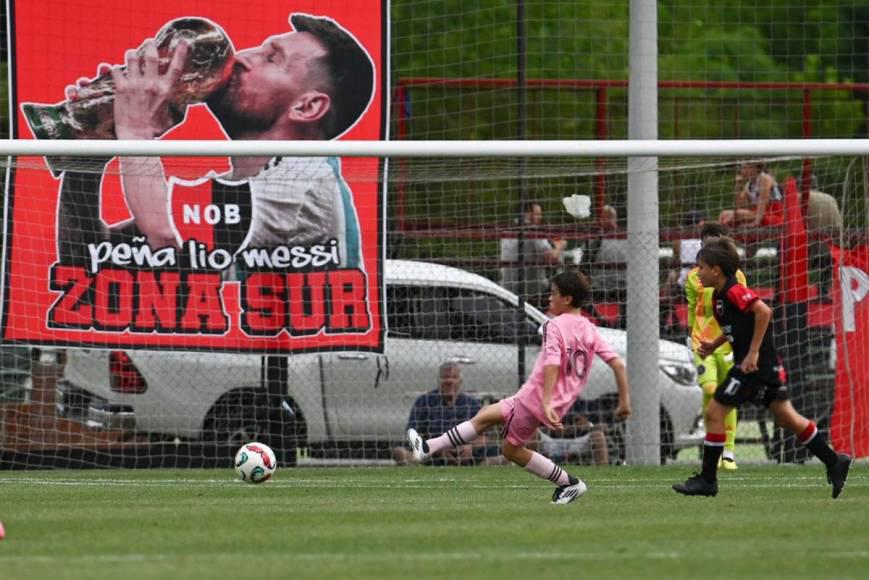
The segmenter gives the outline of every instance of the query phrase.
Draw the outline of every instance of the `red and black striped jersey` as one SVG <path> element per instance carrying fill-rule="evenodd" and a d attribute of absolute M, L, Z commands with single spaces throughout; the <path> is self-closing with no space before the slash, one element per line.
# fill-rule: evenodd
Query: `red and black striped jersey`
<path fill-rule="evenodd" d="M 713 293 L 713 313 L 727 339 L 731 344 L 733 351 L 735 364 L 740 364 L 749 351 L 754 333 L 755 315 L 751 308 L 754 303 L 761 298 L 751 289 L 738 283 L 735 277 L 730 277 L 720 291 Z M 772 372 L 778 367 L 779 359 L 774 346 L 773 338 L 770 324 L 767 328 L 761 343 L 758 360 L 758 370 Z"/>

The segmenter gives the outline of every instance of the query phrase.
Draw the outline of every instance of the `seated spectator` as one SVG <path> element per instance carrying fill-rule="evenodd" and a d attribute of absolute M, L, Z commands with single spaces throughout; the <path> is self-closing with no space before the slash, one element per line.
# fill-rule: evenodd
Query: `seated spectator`
<path fill-rule="evenodd" d="M 832 283 L 833 261 L 828 242 L 829 238 L 837 240 L 841 233 L 843 226 L 843 219 L 836 199 L 831 195 L 812 189 L 809 194 L 808 213 L 806 221 L 807 229 L 810 235 L 810 245 L 809 252 L 812 269 L 818 272 L 818 283 L 819 291 L 822 296 L 830 296 Z"/>
<path fill-rule="evenodd" d="M 566 240 L 549 240 L 541 238 L 525 237 L 522 243 L 522 254 L 524 265 L 524 272 L 519 269 L 520 258 L 518 238 L 505 238 L 500 241 L 500 260 L 504 264 L 501 269 L 501 283 L 504 287 L 538 306 L 545 304 L 548 299 L 550 278 L 554 273 L 553 269 L 563 262 L 563 253 L 567 246 Z M 520 208 L 519 221 L 526 226 L 528 232 L 532 232 L 544 223 L 542 204 L 536 201 L 529 201 Z"/>
<path fill-rule="evenodd" d="M 685 214 L 682 224 L 682 228 L 698 230 L 698 237 L 694 238 L 686 238 L 673 241 L 673 254 L 672 265 L 675 272 L 675 281 L 680 288 L 684 288 L 688 273 L 696 266 L 696 257 L 702 245 L 702 240 L 699 236 L 699 230 L 706 223 L 702 212 L 698 210 L 693 210 Z"/>
<path fill-rule="evenodd" d="M 598 262 L 611 264 L 620 263 L 626 263 L 628 254 L 627 240 L 623 238 L 615 238 L 603 237 L 597 252 L 596 258 Z M 603 214 L 599 221 L 600 228 L 604 234 L 617 232 L 620 228 L 618 212 L 615 207 L 606 204 L 603 209 Z"/>
<path fill-rule="evenodd" d="M 454 425 L 467 421 L 474 417 L 482 406 L 478 400 L 461 392 L 462 380 L 461 368 L 457 363 L 449 361 L 442 364 L 439 369 L 439 386 L 433 390 L 418 397 L 412 407 L 407 425 L 408 429 L 414 428 L 423 438 L 431 438 L 445 432 Z M 507 463 L 500 454 L 500 449 L 497 445 L 487 446 L 486 435 L 482 435 L 471 444 L 455 448 L 451 447 L 431 456 L 427 463 L 433 465 L 474 465 L 478 464 L 499 465 Z M 406 465 L 415 463 L 411 450 L 405 446 L 393 448 L 393 457 L 398 465 Z"/>
<path fill-rule="evenodd" d="M 590 250 L 592 260 L 587 269 L 596 295 L 596 299 L 612 304 L 617 302 L 619 311 L 617 321 L 610 320 L 609 324 L 624 328 L 626 324 L 626 306 L 627 274 L 626 265 L 628 257 L 627 239 L 616 237 L 623 230 L 623 226 L 620 222 L 617 210 L 612 205 L 604 205 L 602 214 L 598 218 L 598 223 L 601 234 L 600 238 Z"/>
<path fill-rule="evenodd" d="M 563 432 L 550 432 L 544 429 L 539 430 L 539 436 L 537 450 L 556 462 L 582 463 L 590 456 L 594 465 L 609 465 L 609 457 L 606 423 L 593 424 L 586 415 L 572 414 L 572 417 L 567 417 L 563 420 L 564 428 Z"/>
<path fill-rule="evenodd" d="M 837 236 L 843 226 L 843 219 L 836 198 L 829 194 L 814 190 L 810 190 L 809 195 L 807 226 L 810 231 L 826 233 L 828 235 Z"/>
<path fill-rule="evenodd" d="M 718 221 L 729 227 L 750 226 L 780 226 L 783 222 L 783 196 L 782 191 L 775 179 L 766 169 L 765 163 L 759 162 L 746 162 L 741 164 L 735 178 L 735 208 L 722 211 Z"/>
<path fill-rule="evenodd" d="M 672 333 L 676 332 L 678 323 L 675 310 L 677 304 L 684 302 L 684 294 L 683 290 L 689 271 L 696 266 L 696 256 L 702 246 L 702 242 L 698 232 L 698 237 L 673 240 L 672 245 L 673 256 L 670 262 L 670 268 L 662 288 L 661 299 L 661 318 L 662 332 Z M 693 210 L 685 213 L 680 227 L 691 230 L 701 228 L 705 222 L 702 211 Z"/>

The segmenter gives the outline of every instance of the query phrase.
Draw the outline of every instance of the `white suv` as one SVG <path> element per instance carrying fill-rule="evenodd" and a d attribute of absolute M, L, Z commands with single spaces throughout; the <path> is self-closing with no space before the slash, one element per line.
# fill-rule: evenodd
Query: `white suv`
<path fill-rule="evenodd" d="M 385 262 L 388 332 L 385 355 L 353 351 L 279 357 L 244 354 L 139 351 L 69 350 L 63 378 L 58 384 L 58 410 L 62 416 L 80 419 L 95 427 L 120 428 L 171 438 L 217 440 L 233 444 L 268 436 L 263 430 L 274 430 L 276 410 L 282 434 L 293 433 L 283 444 L 316 447 L 343 446 L 359 449 L 388 449 L 390 443 L 402 440 L 411 404 L 421 394 L 435 387 L 439 364 L 450 359 L 463 365 L 464 391 L 485 401 L 497 400 L 518 390 L 519 340 L 524 344 L 525 374 L 531 370 L 539 350 L 541 324 L 548 318 L 537 309 L 525 303 L 523 317 L 517 311 L 517 296 L 491 281 L 467 271 L 424 262 L 389 260 Z M 684 447 L 699 444 L 705 436 L 699 421 L 702 396 L 688 347 L 662 339 L 658 346 L 660 362 L 656 380 L 661 400 L 662 460 Z M 614 408 L 617 390 L 611 370 L 596 358 L 583 398 L 600 411 Z M 600 332 L 623 358 L 626 351 L 626 332 L 602 327 Z M 266 395 L 267 384 L 272 384 L 271 396 Z M 274 376 L 280 380 L 276 393 Z"/>

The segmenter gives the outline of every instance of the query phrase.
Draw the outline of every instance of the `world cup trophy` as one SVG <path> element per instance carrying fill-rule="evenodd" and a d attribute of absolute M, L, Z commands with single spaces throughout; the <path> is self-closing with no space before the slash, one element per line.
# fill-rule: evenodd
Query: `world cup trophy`
<path fill-rule="evenodd" d="M 180 18 L 169 22 L 161 28 L 155 39 L 159 56 L 159 69 L 162 74 L 167 70 L 173 53 L 180 41 L 189 43 L 189 53 L 170 105 L 170 113 L 177 124 L 183 118 L 187 105 L 203 101 L 229 78 L 232 70 L 234 51 L 231 41 L 222 29 L 212 21 L 202 18 Z M 98 77 L 89 84 L 78 89 L 78 98 L 53 104 L 24 103 L 21 110 L 36 139 L 115 139 L 113 109 L 115 85 L 109 72 Z M 137 51 L 140 58 L 145 54 L 141 46 Z M 53 158 L 52 169 L 56 169 L 57 158 Z"/>

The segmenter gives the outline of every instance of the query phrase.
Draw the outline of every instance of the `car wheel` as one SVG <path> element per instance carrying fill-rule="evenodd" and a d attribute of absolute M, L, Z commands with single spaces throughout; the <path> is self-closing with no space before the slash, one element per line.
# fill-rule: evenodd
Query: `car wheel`
<path fill-rule="evenodd" d="M 660 465 L 666 464 L 667 459 L 671 459 L 675 458 L 674 441 L 674 435 L 671 421 L 665 410 L 661 407 L 660 414 Z"/>
<path fill-rule="evenodd" d="M 298 445 L 306 440 L 306 432 L 304 418 L 293 401 L 285 401 L 286 407 L 279 403 L 271 404 L 266 393 L 254 389 L 236 391 L 229 393 L 216 403 L 211 412 L 202 437 L 220 446 L 236 448 L 247 442 L 259 441 L 271 446 L 282 466 L 295 466 Z"/>
<path fill-rule="evenodd" d="M 212 410 L 204 432 L 204 438 L 219 444 L 230 446 L 239 446 L 248 442 L 260 440 L 266 432 L 266 423 L 263 419 L 262 409 L 266 408 L 266 395 L 250 391 L 237 391 L 226 395 L 216 403 Z"/>

